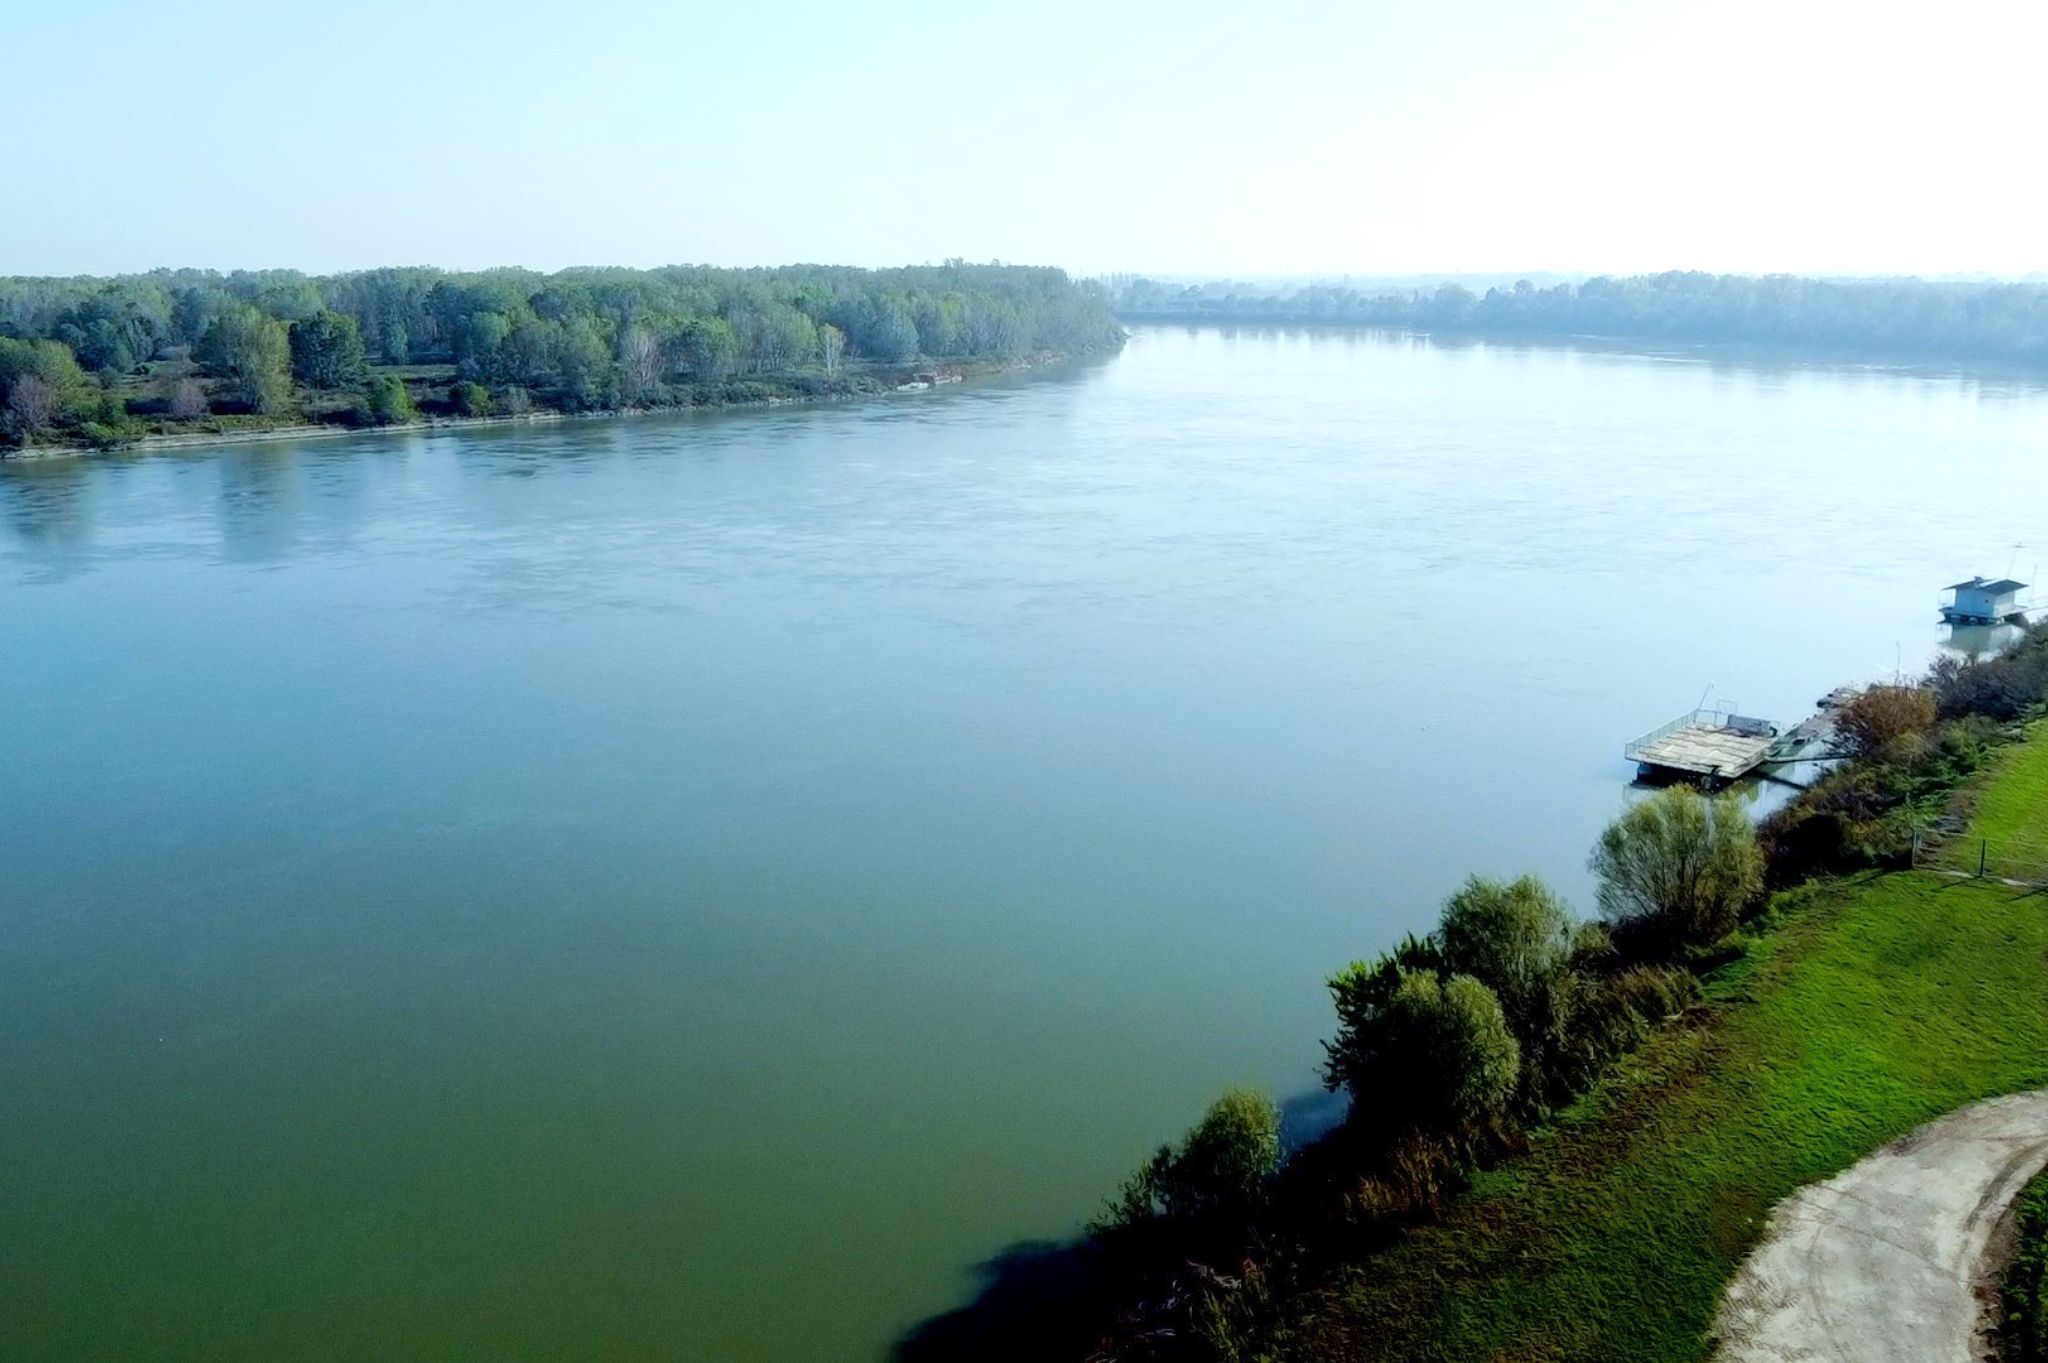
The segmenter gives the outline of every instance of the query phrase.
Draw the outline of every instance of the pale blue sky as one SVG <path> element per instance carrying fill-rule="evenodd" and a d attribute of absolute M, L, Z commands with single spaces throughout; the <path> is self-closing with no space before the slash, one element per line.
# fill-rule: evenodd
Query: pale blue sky
<path fill-rule="evenodd" d="M 1837 3 L 1833 0 L 1405 0 L 1136 3 L 667 5 L 626 0 L 367 3 L 333 6 L 193 0 L 184 6 L 73 0 L 17 7 L 0 29 L 0 65 L 15 121 L 0 205 L 0 273 L 106 272 L 172 264 L 340 269 L 385 264 L 902 263 L 962 255 L 1106 270 L 1224 273 L 1714 269 L 1922 273 L 2048 270 L 2041 109 L 2048 8 L 2041 0 Z"/>

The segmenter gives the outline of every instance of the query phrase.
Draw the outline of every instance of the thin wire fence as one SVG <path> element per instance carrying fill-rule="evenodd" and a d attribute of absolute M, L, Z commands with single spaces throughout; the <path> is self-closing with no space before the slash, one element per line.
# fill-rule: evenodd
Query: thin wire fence
<path fill-rule="evenodd" d="M 1989 879 L 2015 884 L 2048 888 L 2048 863 L 2031 856 L 2017 856 L 1988 839 L 1964 836 L 1949 838 L 1936 842 L 1916 835 L 1912 845 L 1911 863 L 1914 867 L 1950 875 Z"/>

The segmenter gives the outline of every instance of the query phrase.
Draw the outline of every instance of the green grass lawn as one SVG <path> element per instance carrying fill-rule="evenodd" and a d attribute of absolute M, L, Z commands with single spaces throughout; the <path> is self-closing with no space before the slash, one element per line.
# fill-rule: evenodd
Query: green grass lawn
<path fill-rule="evenodd" d="M 1827 1176 L 1932 1117 L 1982 1097 L 2048 1084 L 2048 894 L 1921 873 L 1862 876 L 1796 893 L 1778 905 L 1779 926 L 1710 985 L 1710 1006 L 1656 1039 L 1541 1139 L 1528 1156 L 1490 1174 L 1446 1219 L 1343 1271 L 1287 1312 L 1275 1357 L 1291 1360 L 1700 1360 L 1722 1285 L 1761 1233 L 1768 1208 L 1800 1186 Z M 1978 805 L 1987 827 L 2038 838 L 2048 815 L 2048 741 L 2008 753 Z"/>
<path fill-rule="evenodd" d="M 2041 721 L 2029 730 L 2030 741 L 2005 748 L 1998 756 L 1988 779 L 1977 794 L 1969 834 L 1949 844 L 1949 855 L 1958 864 L 1976 865 L 1980 838 L 1988 845 L 1990 862 L 2014 863 L 2048 871 L 2048 721 Z"/>

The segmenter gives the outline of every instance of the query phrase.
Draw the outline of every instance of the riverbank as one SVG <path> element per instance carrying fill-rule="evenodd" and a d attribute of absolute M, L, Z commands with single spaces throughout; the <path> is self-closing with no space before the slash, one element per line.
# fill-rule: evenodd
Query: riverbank
<path fill-rule="evenodd" d="M 1770 1206 L 1939 1115 L 1968 1102 L 2048 1084 L 2048 996 L 2040 978 L 2048 931 L 2035 891 L 1911 872 L 1857 877 L 1794 896 L 1776 910 L 1781 926 L 1708 983 L 1708 1006 L 1634 1056 L 1611 1081 L 1540 1140 L 1526 1159 L 1490 1172 L 1442 1224 L 1417 1230 L 1388 1252 L 1346 1267 L 1290 1306 L 1278 1334 L 1280 1356 L 1304 1360 L 1383 1358 L 1469 1363 L 1483 1358 L 1701 1360 L 1724 1285 L 1763 1235 Z"/>
<path fill-rule="evenodd" d="M 2035 629 L 1995 658 L 1938 660 L 1921 682 L 1869 687 L 1839 711 L 1836 742 L 1846 762 L 1754 829 L 1733 796 L 1707 801 L 1683 786 L 1634 801 L 1594 845 L 1600 920 L 1582 924 L 1537 880 L 1471 880 L 1447 901 L 1438 927 L 1330 978 L 1338 1021 L 1324 1076 L 1353 1100 L 1342 1127 L 1282 1160 L 1273 1136 L 1278 1114 L 1227 1094 L 1179 1148 L 1163 1147 L 1085 1242 L 1103 1283 L 1074 1333 L 1105 1332 L 1104 1357 L 1152 1357 L 1142 1343 L 1165 1332 L 1189 1340 L 1172 1358 L 1301 1360 L 1700 1359 L 1710 1347 L 1717 1302 L 1779 1201 L 1953 1107 L 2048 1083 L 2048 990 L 2042 989 L 2048 927 L 2034 902 L 2048 885 L 1912 867 L 1943 852 L 1922 830 L 1955 827 L 1982 846 L 2048 819 L 2048 630 Z"/>
<path fill-rule="evenodd" d="M 2048 922 L 2036 888 L 1902 870 L 1824 880 L 1782 894 L 1745 937 L 1740 956 L 1706 978 L 1706 1005 L 1655 1039 L 1536 1141 L 1528 1156 L 1488 1172 L 1440 1224 L 1417 1229 L 1385 1252 L 1345 1265 L 1285 1307 L 1273 1336 L 1278 1355 L 1314 1363 L 1342 1358 L 1591 1360 L 1621 1357 L 1686 1363 L 1706 1357 L 1724 1286 L 1765 1233 L 1772 1205 L 1960 1105 L 2048 1084 Z M 1974 838 L 2015 817 L 2048 822 L 2048 731 L 2036 724 L 2026 741 L 2007 748 L 1976 789 Z"/>
<path fill-rule="evenodd" d="M 107 444 L 62 441 L 15 448 L 0 446 L 0 463 L 95 457 L 108 454 L 145 454 L 185 449 L 379 434 L 432 433 L 700 413 L 742 412 L 920 394 L 1079 366 L 1115 354 L 1111 352 L 1045 352 L 1009 360 L 950 361 L 866 367 L 841 375 L 802 375 L 698 385 L 679 391 L 680 400 L 655 406 L 635 406 L 574 412 L 546 409 L 513 414 L 465 416 L 436 413 L 405 421 L 363 425 L 305 417 L 263 425 L 224 425 L 216 429 L 154 432 Z"/>

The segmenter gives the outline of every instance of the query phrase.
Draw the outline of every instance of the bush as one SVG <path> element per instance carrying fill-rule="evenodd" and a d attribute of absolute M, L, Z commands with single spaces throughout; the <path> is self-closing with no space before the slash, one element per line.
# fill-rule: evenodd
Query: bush
<path fill-rule="evenodd" d="M 1520 1047 L 1522 1060 L 1518 1100 L 1524 1116 L 1534 1119 L 1561 1095 L 1556 1083 L 1557 1055 L 1565 1041 L 1575 926 L 1567 906 L 1537 879 L 1526 876 L 1506 883 L 1474 877 L 1446 902 L 1438 933 L 1445 970 L 1472 976 L 1494 991 Z"/>
<path fill-rule="evenodd" d="M 1633 966 L 1610 978 L 1575 976 L 1564 1043 L 1559 1049 L 1556 1081 L 1563 1092 L 1575 1095 L 1591 1085 L 1611 1062 L 1642 1044 L 1657 1026 L 1699 1000 L 1699 982 L 1689 970 L 1666 966 Z"/>
<path fill-rule="evenodd" d="M 1375 1161 L 1373 1172 L 1357 1176 L 1342 1195 L 1337 1214 L 1352 1231 L 1384 1229 L 1391 1224 L 1419 1221 L 1442 1210 L 1452 1196 L 1468 1185 L 1469 1165 L 1460 1153 L 1440 1139 L 1410 1132 L 1394 1139 Z"/>
<path fill-rule="evenodd" d="M 1813 874 L 1908 864 L 1916 830 L 1940 823 L 1954 790 L 1985 765 L 2003 736 L 1999 724 L 1986 716 L 1973 714 L 1938 723 L 1930 732 L 1892 736 L 1879 753 L 1834 771 L 1768 820 L 1760 834 L 1771 886 L 1787 887 Z"/>
<path fill-rule="evenodd" d="M 181 420 L 189 420 L 205 416 L 208 411 L 208 405 L 203 387 L 195 379 L 185 378 L 175 382 L 168 395 L 166 410 L 170 417 Z"/>
<path fill-rule="evenodd" d="M 1161 1146 L 1143 1168 L 1125 1184 L 1107 1219 L 1094 1227 L 1098 1234 L 1120 1239 L 1164 1240 L 1175 1255 L 1195 1253 L 1216 1259 L 1244 1251 L 1267 1200 L 1280 1162 L 1279 1111 L 1269 1100 L 1251 1091 L 1232 1089 L 1215 1101 L 1178 1147 Z"/>
<path fill-rule="evenodd" d="M 391 425 L 413 420 L 417 414 L 404 381 L 390 375 L 380 375 L 371 379 L 356 410 L 358 425 Z"/>
<path fill-rule="evenodd" d="M 120 425 L 112 425 L 96 421 L 87 421 L 78 427 L 79 438 L 91 448 L 101 450 L 115 449 L 133 438 L 134 432 L 131 428 Z"/>
<path fill-rule="evenodd" d="M 480 384 L 473 381 L 466 380 L 455 383 L 449 392 L 453 408 L 460 415 L 467 417 L 483 417 L 492 413 L 492 402 L 489 392 Z"/>
<path fill-rule="evenodd" d="M 492 401 L 497 410 L 507 415 L 522 415 L 531 411 L 533 404 L 529 391 L 521 385 L 508 385 L 498 390 Z"/>
<path fill-rule="evenodd" d="M 2048 698 L 2048 621 L 2034 624 L 2017 643 L 2003 654 L 1983 659 L 1965 659 L 1951 655 L 1942 656 L 1932 665 L 1927 682 L 1935 694 L 1938 714 L 1948 719 L 1977 714 L 2002 723 L 2024 718 Z"/>
<path fill-rule="evenodd" d="M 1372 962 L 1355 961 L 1327 981 L 1338 1018 L 1338 1034 L 1335 1040 L 1325 1041 L 1325 1085 L 1332 1090 L 1351 1087 L 1350 1076 L 1365 1065 L 1361 1039 L 1371 1037 L 1407 973 L 1415 971 L 1441 972 L 1444 957 L 1436 937 L 1408 935 L 1392 950 Z"/>
<path fill-rule="evenodd" d="M 1789 887 L 1818 874 L 1847 869 L 1858 864 L 1848 821 L 1837 811 L 1822 809 L 1801 799 L 1775 813 L 1761 828 L 1759 837 L 1767 868 L 1767 884 L 1774 889 Z"/>
<path fill-rule="evenodd" d="M 1835 719 L 1836 732 L 1844 749 L 1852 756 L 1869 758 L 1894 748 L 1909 736 L 1924 734 L 1936 721 L 1936 698 L 1933 691 L 1919 687 L 1895 686 L 1872 686 L 1837 711 Z"/>
<path fill-rule="evenodd" d="M 1520 1078 L 1521 1051 L 1496 994 L 1482 982 L 1464 974 L 1442 979 L 1432 969 L 1397 969 L 1391 991 L 1379 967 L 1355 966 L 1331 981 L 1342 1020 L 1337 1038 L 1327 1044 L 1326 1082 L 1349 1089 L 1353 1100 L 1351 1121 L 1371 1131 L 1440 1134 L 1465 1143 L 1494 1127 Z"/>
<path fill-rule="evenodd" d="M 1589 862 L 1599 881 L 1599 905 L 1622 947 L 1634 955 L 1668 958 L 1690 946 L 1711 944 L 1730 933 L 1762 888 L 1763 861 L 1756 834 L 1745 812 L 1732 796 L 1705 797 L 1688 787 L 1671 787 L 1635 804 L 1603 832 Z"/>
<path fill-rule="evenodd" d="M 1561 901 L 1536 878 L 1527 876 L 1505 883 L 1474 876 L 1447 901 L 1440 921 L 1439 938 L 1445 969 L 1475 977 L 1494 990 L 1512 1019 L 1534 1006 L 1537 999 L 1567 966 L 1572 945 L 1573 919 Z"/>

